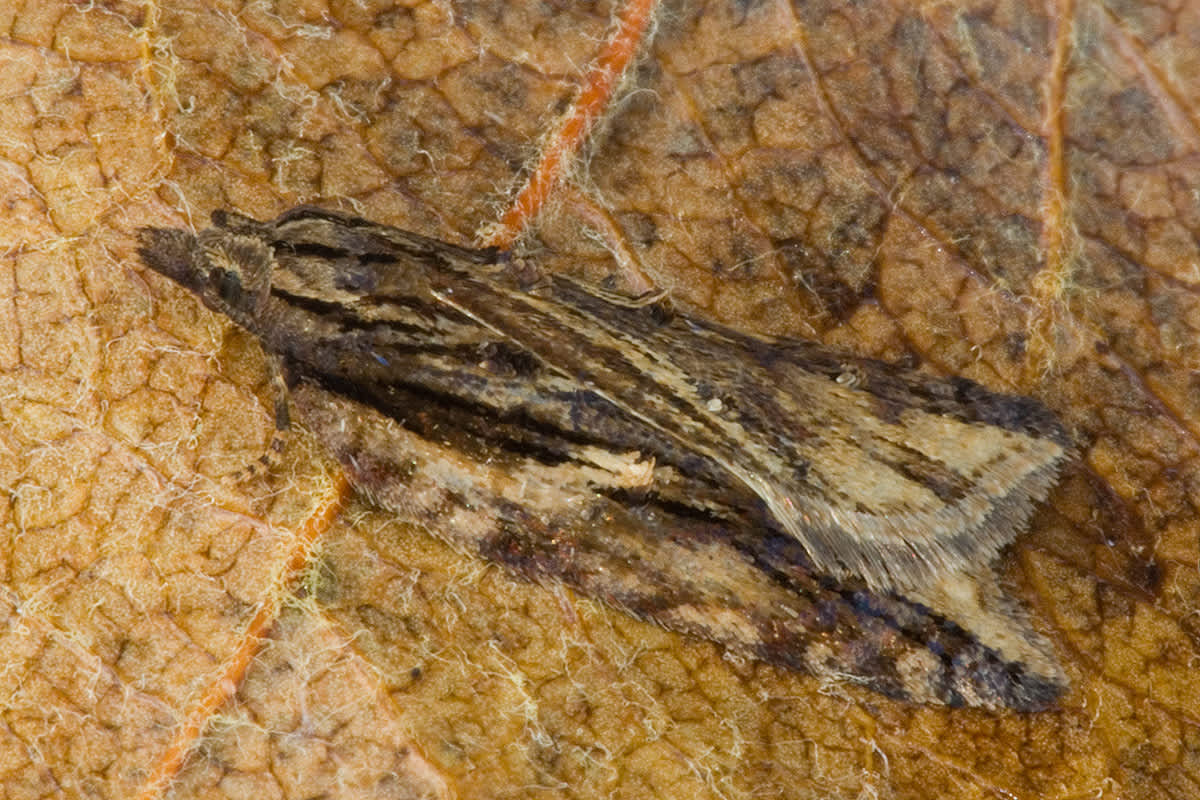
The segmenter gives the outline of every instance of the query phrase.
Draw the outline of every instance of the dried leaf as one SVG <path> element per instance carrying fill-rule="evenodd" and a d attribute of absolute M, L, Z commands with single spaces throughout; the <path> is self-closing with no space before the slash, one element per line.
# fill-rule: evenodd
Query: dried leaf
<path fill-rule="evenodd" d="M 269 476 L 241 477 L 271 438 L 270 385 L 255 343 L 137 264 L 132 233 L 138 225 L 202 225 L 210 209 L 227 207 L 264 218 L 302 200 L 343 200 L 373 219 L 468 243 L 499 217 L 513 188 L 576 91 L 616 10 L 611 6 L 517 3 L 160 5 L 38 2 L 1 7 L 4 294 L 0 310 L 0 509 L 4 725 L 0 727 L 0 783 L 7 794 L 132 797 L 142 790 L 195 709 L 205 709 L 182 770 L 157 789 L 183 796 L 526 796 L 797 797 L 1191 797 L 1198 780 L 1198 517 L 1200 178 L 1197 165 L 1198 9 L 1085 5 L 1047 6 L 713 3 L 663 5 L 625 94 L 594 132 L 525 242 L 565 269 L 603 278 L 631 256 L 676 300 L 736 326 L 813 337 L 1040 397 L 1072 426 L 1083 456 L 1005 562 L 1006 577 L 1059 648 L 1074 687 L 1058 711 L 1026 716 L 912 707 L 755 663 L 730 663 L 718 648 L 658 630 L 568 594 L 521 584 L 357 503 L 329 524 L 318 514 L 338 493 L 317 443 L 298 437 Z M 299 588 L 286 581 L 289 553 L 309 535 L 316 545 Z M 213 710 L 202 703 L 238 665 L 248 667 L 229 702 Z M 264 618 L 270 626 L 262 649 L 246 633 Z"/>

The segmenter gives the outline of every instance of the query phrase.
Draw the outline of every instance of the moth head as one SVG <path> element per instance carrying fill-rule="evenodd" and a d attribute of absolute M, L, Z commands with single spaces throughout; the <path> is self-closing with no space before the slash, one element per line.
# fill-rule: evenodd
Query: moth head
<path fill-rule="evenodd" d="M 258 236 L 214 227 L 195 235 L 180 229 L 144 228 L 139 233 L 141 245 L 139 250 L 143 263 L 198 295 L 209 308 L 226 314 L 235 319 L 254 314 L 263 306 L 269 293 L 271 271 L 274 260 L 272 248 Z"/>

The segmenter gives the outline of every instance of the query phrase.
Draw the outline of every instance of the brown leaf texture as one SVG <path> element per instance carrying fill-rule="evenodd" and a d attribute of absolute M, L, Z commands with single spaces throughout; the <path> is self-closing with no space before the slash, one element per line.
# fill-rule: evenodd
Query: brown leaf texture
<path fill-rule="evenodd" d="M 318 2 L 285 3 L 0 3 L 3 296 L 0 313 L 2 543 L 0 784 L 6 797 L 885 797 L 890 798 L 1195 797 L 1200 786 L 1199 578 L 1200 432 L 1200 244 L 1200 5 L 1163 6 L 675 2 L 653 8 L 655 25 L 619 97 L 592 131 L 535 220 L 518 220 L 524 246 L 564 271 L 663 286 L 677 302 L 737 327 L 822 340 L 1043 399 L 1071 426 L 1082 456 L 999 567 L 1039 628 L 1053 639 L 1073 685 L 1058 710 L 1028 715 L 907 706 L 855 688 L 724 657 L 720 648 L 648 626 L 565 591 L 522 584 L 353 499 L 339 515 L 338 470 L 312 439 L 296 435 L 269 473 L 247 474 L 273 436 L 271 381 L 257 342 L 137 262 L 133 232 L 142 225 L 203 227 L 216 207 L 267 218 L 299 202 L 324 201 L 385 222 L 468 245 L 495 225 L 584 78 L 619 8 L 599 4 Z"/>

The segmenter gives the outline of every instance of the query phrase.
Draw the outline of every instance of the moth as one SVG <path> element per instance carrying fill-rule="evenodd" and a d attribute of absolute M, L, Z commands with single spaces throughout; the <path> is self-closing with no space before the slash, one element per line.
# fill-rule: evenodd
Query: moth
<path fill-rule="evenodd" d="M 1033 710 L 1050 707 L 1067 687 L 1052 648 L 1000 588 L 991 563 L 1026 524 L 1071 455 L 1070 437 L 1052 412 L 1032 398 L 992 392 L 967 379 L 938 377 L 801 340 L 750 335 L 675 310 L 660 293 L 634 299 L 542 269 L 532 261 L 492 249 L 469 249 L 341 213 L 302 205 L 267 223 L 217 210 L 208 230 L 141 229 L 142 260 L 256 336 L 277 361 L 295 414 L 337 457 L 365 498 L 529 580 L 561 582 L 636 616 L 724 645 L 730 652 L 870 688 L 912 702 Z"/>

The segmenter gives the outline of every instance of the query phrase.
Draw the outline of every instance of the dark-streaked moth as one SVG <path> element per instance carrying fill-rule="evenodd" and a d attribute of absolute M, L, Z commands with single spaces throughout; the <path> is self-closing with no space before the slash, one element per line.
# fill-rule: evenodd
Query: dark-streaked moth
<path fill-rule="evenodd" d="M 420 524 L 455 545 L 534 581 L 559 581 L 618 608 L 680 632 L 717 641 L 730 651 L 917 702 L 1033 710 L 1051 707 L 1066 685 L 1050 644 L 1033 630 L 1019 605 L 1004 594 L 990 562 L 1026 525 L 1070 455 L 1070 438 L 1052 413 L 1033 399 L 992 392 L 964 378 L 945 379 L 800 340 L 753 336 L 675 311 L 660 295 L 632 299 L 540 269 L 534 262 L 492 250 L 473 250 L 316 207 L 298 207 L 267 223 L 218 210 L 204 232 L 148 228 L 140 234 L 143 261 L 258 337 L 280 364 L 295 414 L 341 461 L 358 489 L 372 502 Z"/>

